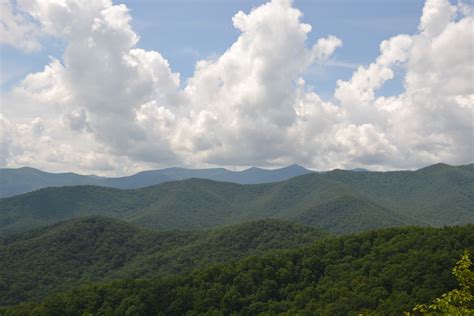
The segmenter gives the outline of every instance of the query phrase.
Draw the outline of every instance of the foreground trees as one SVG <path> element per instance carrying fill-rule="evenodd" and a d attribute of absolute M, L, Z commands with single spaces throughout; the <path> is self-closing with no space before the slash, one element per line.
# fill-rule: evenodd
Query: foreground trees
<path fill-rule="evenodd" d="M 379 230 L 360 234 L 315 241 L 313 245 L 299 249 L 273 252 L 265 255 L 249 257 L 236 262 L 216 265 L 175 276 L 153 278 L 144 280 L 134 279 L 89 285 L 61 294 L 52 295 L 40 303 L 25 303 L 1 310 L 0 315 L 29 315 L 34 314 L 57 315 L 197 315 L 201 314 L 218 315 L 236 313 L 240 315 L 360 315 L 399 315 L 422 302 L 428 302 L 457 287 L 457 281 L 449 271 L 465 249 L 474 250 L 474 225 L 460 227 L 432 228 L 403 228 Z M 464 277 L 469 267 L 464 258 L 456 267 L 456 277 L 461 276 L 463 284 L 469 284 L 468 293 L 472 289 L 472 279 Z"/>
<path fill-rule="evenodd" d="M 453 274 L 459 282 L 459 288 L 455 289 L 443 294 L 440 298 L 436 298 L 431 304 L 421 304 L 414 307 L 413 310 L 415 313 L 428 314 L 459 315 L 459 316 L 464 315 L 468 316 L 470 315 L 474 315 L 474 296 L 472 292 L 474 285 L 474 273 L 470 269 L 472 263 L 469 257 L 469 251 L 466 250 L 459 261 L 456 264 L 452 271 Z M 411 313 L 405 313 L 405 315 L 409 316 Z"/>

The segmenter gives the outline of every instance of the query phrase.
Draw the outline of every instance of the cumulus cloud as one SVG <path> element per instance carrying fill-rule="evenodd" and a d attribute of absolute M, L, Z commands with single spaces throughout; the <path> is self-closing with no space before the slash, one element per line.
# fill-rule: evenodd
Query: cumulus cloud
<path fill-rule="evenodd" d="M 329 35 L 312 43 L 307 42 L 311 26 L 301 22 L 302 14 L 289 0 L 273 0 L 246 13 L 238 12 L 231 22 L 242 34 L 221 56 L 198 62 L 193 74 L 182 88 L 179 74 L 172 71 L 166 59 L 157 51 L 139 49 L 139 37 L 130 26 L 131 16 L 127 7 L 110 1 L 54 0 L 18 0 L 16 9 L 6 1 L 9 20 L 19 25 L 27 25 L 22 34 L 38 45 L 36 33 L 60 38 L 66 44 L 63 56 L 56 56 L 41 72 L 30 74 L 6 95 L 2 96 L 6 106 L 1 117 L 2 156 L 0 162 L 4 166 L 31 165 L 51 170 L 72 170 L 85 172 L 124 173 L 145 168 L 174 165 L 205 166 L 209 165 L 272 166 L 299 163 L 318 169 L 364 167 L 376 169 L 411 168 L 436 162 L 461 163 L 472 161 L 473 137 L 472 120 L 474 93 L 472 84 L 473 64 L 472 38 L 473 20 L 465 3 L 453 5 L 447 0 L 427 0 L 420 19 L 419 32 L 395 36 L 380 43 L 380 55 L 369 66 L 359 66 L 349 80 L 338 80 L 333 101 L 324 100 L 307 86 L 303 78 L 313 63 L 327 60 L 343 43 L 339 38 Z M 377 92 L 396 72 L 403 73 L 404 91 L 398 95 L 378 97 Z"/>
<path fill-rule="evenodd" d="M 30 16 L 23 11 L 19 10 L 13 3 L 8 0 L 0 0 L 0 43 L 7 44 L 27 52 L 31 52 L 38 51 L 41 47 L 39 39 L 41 33 L 32 21 Z"/>
<path fill-rule="evenodd" d="M 183 122 L 178 143 L 188 145 L 183 148 L 184 152 L 191 152 L 201 160 L 216 164 L 239 165 L 266 164 L 285 155 L 292 140 L 288 138 L 288 130 L 297 122 L 298 118 L 295 108 L 297 80 L 314 60 L 328 57 L 342 41 L 332 36 L 326 39 L 321 39 L 310 49 L 306 48 L 307 36 L 311 30 L 310 26 L 300 22 L 301 12 L 291 6 L 291 1 L 273 1 L 255 9 L 249 15 L 242 12 L 237 13 L 233 20 L 235 27 L 242 31 L 241 35 L 227 51 L 215 61 L 200 61 L 192 78 L 190 78 L 184 92 L 190 102 L 191 113 Z"/>

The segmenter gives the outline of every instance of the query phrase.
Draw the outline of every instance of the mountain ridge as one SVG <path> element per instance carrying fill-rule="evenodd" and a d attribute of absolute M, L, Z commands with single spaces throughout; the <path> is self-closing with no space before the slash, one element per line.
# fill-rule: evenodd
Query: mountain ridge
<path fill-rule="evenodd" d="M 281 182 L 262 184 L 240 184 L 195 178 L 169 182 L 138 189 L 126 190 L 93 186 L 75 186 L 56 188 L 47 188 L 13 197 L 0 199 L 0 235 L 53 223 L 62 220 L 89 215 L 100 215 L 113 217 L 137 224 L 162 230 L 177 229 L 184 230 L 205 229 L 253 220 L 273 218 L 288 220 L 315 227 L 335 233 L 347 233 L 386 227 L 412 225 L 427 225 L 436 226 L 468 224 L 474 222 L 474 173 L 459 167 L 436 166 L 430 169 L 415 171 L 379 172 L 358 172 L 337 170 L 325 173 L 312 173 L 291 178 Z"/>
<path fill-rule="evenodd" d="M 125 189 L 130 189 L 139 188 L 171 181 L 189 179 L 195 177 L 220 181 L 247 184 L 268 183 L 282 181 L 292 177 L 313 172 L 310 170 L 298 165 L 291 165 L 286 167 L 275 169 L 266 169 L 253 167 L 240 171 L 234 171 L 223 168 L 192 169 L 176 167 L 154 170 L 147 170 L 139 172 L 129 176 L 117 177 L 105 177 L 93 175 L 83 175 L 70 172 L 52 173 L 29 167 L 11 168 L 0 169 L 0 198 L 12 196 L 29 192 L 47 187 L 55 187 L 79 185 L 94 185 Z"/>

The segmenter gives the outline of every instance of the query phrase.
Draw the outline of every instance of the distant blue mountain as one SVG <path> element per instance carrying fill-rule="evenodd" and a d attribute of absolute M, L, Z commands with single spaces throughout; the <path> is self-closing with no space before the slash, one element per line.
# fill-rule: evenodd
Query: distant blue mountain
<path fill-rule="evenodd" d="M 356 169 L 352 169 L 349 171 L 360 172 L 369 172 L 369 170 L 362 168 L 354 168 Z"/>
<path fill-rule="evenodd" d="M 113 178 L 99 177 L 92 175 L 83 175 L 72 173 L 50 173 L 29 167 L 25 167 L 14 169 L 0 169 L 0 198 L 13 196 L 47 187 L 54 187 L 84 185 L 94 185 L 125 189 L 131 189 L 144 187 L 170 181 L 198 178 L 243 184 L 253 184 L 277 182 L 286 180 L 293 177 L 314 172 L 298 165 L 292 165 L 284 168 L 270 170 L 253 167 L 242 171 L 233 171 L 223 168 L 196 169 L 178 168 L 177 167 L 158 170 L 153 170 L 145 171 L 129 176 Z"/>

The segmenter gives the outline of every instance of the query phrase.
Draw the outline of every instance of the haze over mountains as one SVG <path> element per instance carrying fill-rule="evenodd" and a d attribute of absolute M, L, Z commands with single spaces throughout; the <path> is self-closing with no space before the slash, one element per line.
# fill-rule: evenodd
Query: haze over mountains
<path fill-rule="evenodd" d="M 183 230 L 204 229 L 268 218 L 283 219 L 315 227 L 335 233 L 347 233 L 385 227 L 413 225 L 425 225 L 438 226 L 474 223 L 474 165 L 454 166 L 438 164 L 415 171 L 376 172 L 358 172 L 339 170 L 323 173 L 311 173 L 274 183 L 245 185 L 201 179 L 192 179 L 168 182 L 139 189 L 126 190 L 93 186 L 75 186 L 56 188 L 48 188 L 0 200 L 0 233 L 16 232 L 82 216 L 99 215 L 112 217 L 132 223 L 162 230 L 179 229 Z"/>
<path fill-rule="evenodd" d="M 158 170 L 152 170 L 140 172 L 130 176 L 111 178 L 88 175 L 82 175 L 74 173 L 51 173 L 32 168 L 26 167 L 14 169 L 0 169 L 0 198 L 12 196 L 36 190 L 47 187 L 55 187 L 79 185 L 93 185 L 125 189 L 139 188 L 166 182 L 194 178 L 199 178 L 217 181 L 230 182 L 246 184 L 268 183 L 282 181 L 297 176 L 314 172 L 298 165 L 293 165 L 286 167 L 272 170 L 253 167 L 242 171 L 233 171 L 223 168 L 198 169 L 176 168 L 169 168 Z"/>

